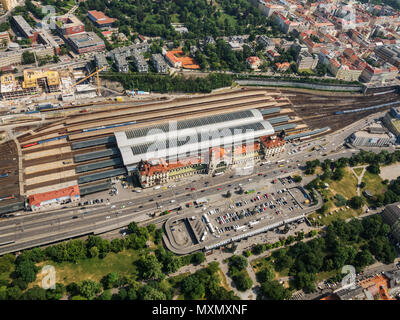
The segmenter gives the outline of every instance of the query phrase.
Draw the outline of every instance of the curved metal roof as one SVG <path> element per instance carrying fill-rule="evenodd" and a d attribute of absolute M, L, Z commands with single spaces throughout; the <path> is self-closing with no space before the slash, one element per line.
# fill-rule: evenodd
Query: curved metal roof
<path fill-rule="evenodd" d="M 228 127 L 216 128 L 206 130 L 203 128 L 197 128 L 194 133 L 161 139 L 150 142 L 143 142 L 139 144 L 135 144 L 128 146 L 122 146 L 120 150 L 123 160 L 125 166 L 136 164 L 142 160 L 146 160 L 164 158 L 162 159 L 178 158 L 186 153 L 186 155 L 206 151 L 210 148 L 220 146 L 228 146 L 249 143 L 262 136 L 274 134 L 274 130 L 270 123 L 264 120 L 254 122 L 240 125 L 238 124 Z"/>
<path fill-rule="evenodd" d="M 195 134 L 199 129 L 206 130 L 218 128 L 218 129 L 251 123 L 264 120 L 260 111 L 256 109 L 247 110 L 202 117 L 179 121 L 171 121 L 156 125 L 134 129 L 123 132 L 116 132 L 115 135 L 119 149 L 120 148 L 133 145 L 143 143 L 144 141 L 148 143 L 161 140 L 161 139 L 166 140 L 171 137 L 178 136 L 187 136 L 191 134 Z"/>

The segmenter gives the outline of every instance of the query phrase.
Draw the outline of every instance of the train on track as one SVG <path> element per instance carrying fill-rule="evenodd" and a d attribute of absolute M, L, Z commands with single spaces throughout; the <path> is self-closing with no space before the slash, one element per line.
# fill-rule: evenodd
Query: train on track
<path fill-rule="evenodd" d="M 136 121 L 133 121 L 129 122 L 120 124 L 116 124 L 107 126 L 101 126 L 93 128 L 85 129 L 82 130 L 82 132 L 90 132 L 100 130 L 112 128 L 125 126 L 138 123 Z"/>
<path fill-rule="evenodd" d="M 68 135 L 65 135 L 57 137 L 41 140 L 40 141 L 28 144 L 22 146 L 22 148 L 26 148 L 40 144 L 47 142 L 60 140 L 65 138 L 66 140 L 68 137 Z"/>
<path fill-rule="evenodd" d="M 400 103 L 400 101 L 395 101 L 397 102 L 392 102 L 375 106 L 360 108 L 349 110 L 338 111 L 333 114 L 338 115 L 344 114 L 353 113 L 365 111 L 382 108 L 385 107 L 393 105 L 398 104 Z"/>

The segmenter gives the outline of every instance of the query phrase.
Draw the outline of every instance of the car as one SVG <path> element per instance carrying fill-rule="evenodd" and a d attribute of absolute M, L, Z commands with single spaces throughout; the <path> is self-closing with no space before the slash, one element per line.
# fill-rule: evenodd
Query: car
<path fill-rule="evenodd" d="M 106 219 L 110 219 L 111 217 L 110 216 L 106 216 Z"/>
<path fill-rule="evenodd" d="M 222 190 L 220 187 L 216 189 L 219 191 Z"/>
<path fill-rule="evenodd" d="M 79 217 L 77 216 L 73 216 L 72 219 L 77 219 Z"/>
<path fill-rule="evenodd" d="M 112 204 L 111 209 L 113 209 L 117 206 L 113 205 Z"/>
<path fill-rule="evenodd" d="M 192 187 L 191 190 L 191 191 L 195 191 L 196 189 Z"/>

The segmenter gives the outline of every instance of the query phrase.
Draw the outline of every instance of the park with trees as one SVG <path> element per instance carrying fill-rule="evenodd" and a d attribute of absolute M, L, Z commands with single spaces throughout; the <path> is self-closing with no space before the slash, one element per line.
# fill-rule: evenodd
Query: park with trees
<path fill-rule="evenodd" d="M 140 227 L 134 222 L 128 226 L 128 234 L 123 238 L 108 240 L 95 236 L 90 236 L 85 240 L 76 239 L 43 248 L 36 248 L 24 251 L 19 255 L 6 254 L 0 258 L 0 300 L 46 300 L 50 299 L 58 300 L 64 297 L 74 300 L 158 300 L 172 299 L 176 295 L 180 295 L 185 299 L 239 299 L 230 291 L 226 290 L 221 284 L 218 263 L 212 263 L 193 274 L 182 273 L 176 276 L 170 277 L 185 265 L 199 266 L 205 262 L 204 252 L 197 252 L 183 256 L 177 256 L 163 247 L 162 242 L 162 230 L 152 225 L 145 227 Z M 40 271 L 43 265 L 53 265 L 59 273 L 55 289 L 46 290 L 41 287 L 41 281 Z"/>

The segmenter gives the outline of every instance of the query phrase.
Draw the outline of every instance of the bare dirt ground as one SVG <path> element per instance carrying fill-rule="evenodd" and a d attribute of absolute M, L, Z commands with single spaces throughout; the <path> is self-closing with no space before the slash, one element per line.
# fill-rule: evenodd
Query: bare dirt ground
<path fill-rule="evenodd" d="M 0 205 L 5 205 L 10 204 L 16 202 L 20 199 L 19 191 L 18 162 L 18 156 L 16 146 L 13 140 L 0 144 L 0 174 L 8 174 L 8 176 L 0 179 L 0 198 L 14 196 L 16 199 L 6 200 L 0 201 Z"/>
<path fill-rule="evenodd" d="M 400 177 L 400 163 L 396 163 L 388 166 L 382 166 L 380 169 L 381 173 L 379 174 L 380 176 L 383 180 L 388 179 L 389 181 L 393 179 L 396 179 L 399 175 Z"/>

